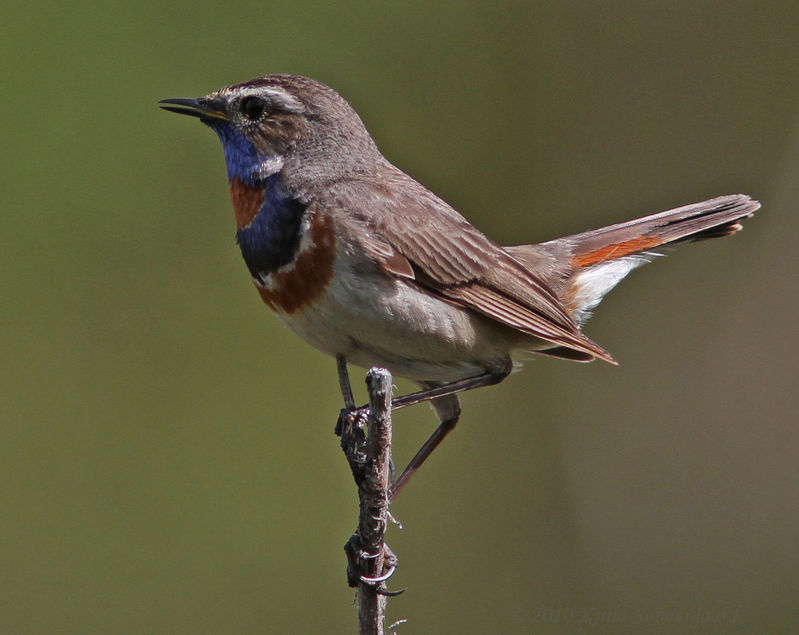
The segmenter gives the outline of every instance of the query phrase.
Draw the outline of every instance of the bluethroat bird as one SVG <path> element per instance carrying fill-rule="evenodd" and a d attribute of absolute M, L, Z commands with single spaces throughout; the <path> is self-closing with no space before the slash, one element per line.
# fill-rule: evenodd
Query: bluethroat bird
<path fill-rule="evenodd" d="M 223 146 L 240 250 L 258 293 L 283 323 L 317 349 L 336 358 L 345 406 L 354 408 L 346 364 L 383 367 L 418 384 L 420 391 L 394 399 L 394 408 L 430 400 L 441 423 L 391 487 L 394 496 L 459 420 L 459 391 L 499 383 L 512 371 L 514 353 L 526 351 L 582 362 L 598 359 L 615 364 L 611 355 L 579 330 L 606 293 L 632 270 L 652 260 L 666 244 L 733 235 L 760 205 L 746 195 L 723 196 L 642 218 L 541 243 L 503 247 L 484 235 L 448 204 L 389 162 L 380 152 L 355 110 L 332 88 L 304 76 L 270 75 L 227 87 L 195 99 L 167 99 L 159 102 L 165 110 L 196 117 L 218 134 Z"/>

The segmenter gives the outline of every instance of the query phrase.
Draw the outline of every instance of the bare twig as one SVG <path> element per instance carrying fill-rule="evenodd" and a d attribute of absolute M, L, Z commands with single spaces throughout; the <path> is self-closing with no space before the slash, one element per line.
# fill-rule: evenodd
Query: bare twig
<path fill-rule="evenodd" d="M 360 508 L 358 529 L 345 546 L 348 557 L 348 580 L 351 586 L 358 586 L 358 609 L 360 634 L 384 634 L 384 615 L 387 595 L 395 595 L 385 589 L 385 581 L 392 575 L 398 560 L 383 542 L 388 518 L 390 474 L 392 376 L 386 369 L 373 368 L 368 372 L 369 407 L 368 416 L 361 411 L 343 411 L 337 429 L 341 430 L 341 444 L 348 460 L 359 491 Z"/>

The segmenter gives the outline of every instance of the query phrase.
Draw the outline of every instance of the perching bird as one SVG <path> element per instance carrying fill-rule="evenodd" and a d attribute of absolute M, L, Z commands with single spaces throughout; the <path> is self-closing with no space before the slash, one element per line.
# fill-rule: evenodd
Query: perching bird
<path fill-rule="evenodd" d="M 167 99 L 160 102 L 164 109 L 197 117 L 217 133 L 223 145 L 237 229 L 237 241 L 258 293 L 281 321 L 317 349 L 338 358 L 345 400 L 352 407 L 346 388 L 346 361 L 365 367 L 380 366 L 417 383 L 423 390 L 394 400 L 395 408 L 430 399 L 442 422 L 391 488 L 394 496 L 459 419 L 459 391 L 500 382 L 510 373 L 516 351 L 530 351 L 577 361 L 603 360 L 615 364 L 610 354 L 580 331 L 580 326 L 606 293 L 633 269 L 651 260 L 668 243 L 731 235 L 741 228 L 740 222 L 760 207 L 746 195 L 723 196 L 647 217 L 538 244 L 503 247 L 492 241 L 440 198 L 390 163 L 380 152 L 355 111 L 338 93 L 322 83 L 301 76 L 269 75 L 224 88 L 198 99 Z"/>

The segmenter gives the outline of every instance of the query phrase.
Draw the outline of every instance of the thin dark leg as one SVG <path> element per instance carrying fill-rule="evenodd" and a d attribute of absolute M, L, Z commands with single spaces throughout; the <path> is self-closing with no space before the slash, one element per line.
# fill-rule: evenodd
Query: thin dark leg
<path fill-rule="evenodd" d="M 424 402 L 440 397 L 498 383 L 508 375 L 510 371 L 499 373 L 488 373 L 422 390 L 402 396 L 396 398 L 392 400 L 392 410 L 394 410 Z"/>
<path fill-rule="evenodd" d="M 341 392 L 345 403 L 345 408 L 350 410 L 355 409 L 355 405 L 354 398 L 349 378 L 346 360 L 343 355 L 337 355 L 336 358 L 338 374 Z"/>
<path fill-rule="evenodd" d="M 389 501 L 393 501 L 413 475 L 447 435 L 453 430 L 459 420 L 457 416 L 441 423 L 419 450 L 399 476 L 391 485 L 389 489 Z"/>
<path fill-rule="evenodd" d="M 392 410 L 455 395 L 460 392 L 499 383 L 510 373 L 512 366 L 509 362 L 506 368 L 496 371 L 436 386 L 428 387 L 416 392 L 392 399 Z M 458 422 L 460 411 L 455 398 L 455 409 L 451 416 L 441 417 L 441 423 L 422 446 L 389 489 L 389 495 L 392 500 L 407 483 L 413 475 Z M 354 399 L 349 379 L 345 358 L 341 355 L 336 356 L 340 387 L 346 405 L 336 427 L 336 434 L 340 435 L 342 428 L 342 416 L 355 410 Z M 368 406 L 363 406 L 359 411 L 365 410 Z"/>
<path fill-rule="evenodd" d="M 395 409 L 455 394 L 462 391 L 499 383 L 509 374 L 512 367 L 509 366 L 505 371 L 490 373 L 426 389 L 397 398 L 392 403 L 392 409 Z M 389 500 L 393 500 L 414 474 L 450 432 L 455 428 L 460 416 L 460 408 L 455 397 L 453 415 L 442 420 L 440 424 L 410 461 L 400 475 L 392 484 L 389 489 Z"/>

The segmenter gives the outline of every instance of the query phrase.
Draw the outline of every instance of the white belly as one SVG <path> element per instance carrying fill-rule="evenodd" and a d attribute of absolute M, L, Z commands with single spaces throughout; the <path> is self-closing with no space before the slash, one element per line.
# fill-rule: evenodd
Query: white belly
<path fill-rule="evenodd" d="M 417 380 L 452 381 L 503 367 L 507 362 L 510 350 L 518 335 L 475 313 L 454 305 L 420 289 L 404 279 L 387 277 L 383 272 L 355 273 L 345 258 L 339 258 L 335 264 L 335 274 L 325 292 L 311 304 L 290 314 L 277 311 L 278 317 L 290 328 L 314 347 L 330 355 L 342 354 L 350 362 L 363 367 L 377 365 L 389 368 L 395 375 Z"/>

